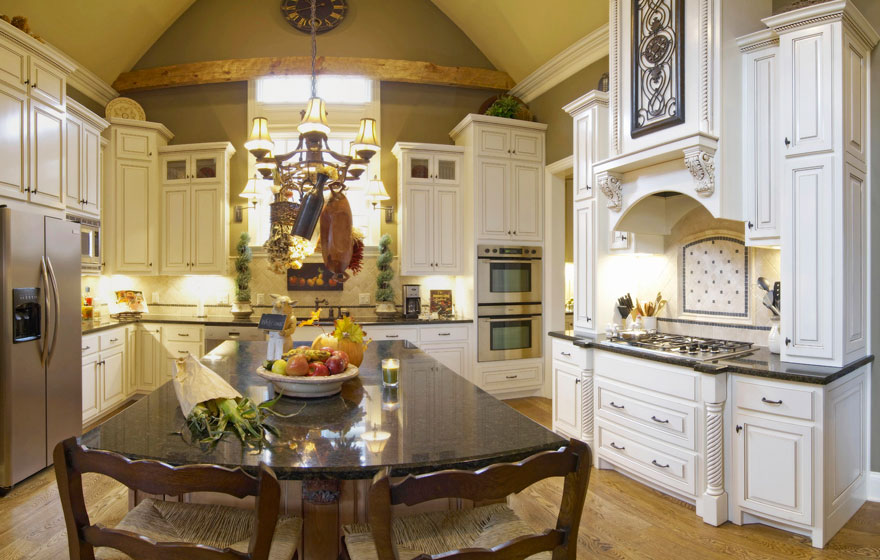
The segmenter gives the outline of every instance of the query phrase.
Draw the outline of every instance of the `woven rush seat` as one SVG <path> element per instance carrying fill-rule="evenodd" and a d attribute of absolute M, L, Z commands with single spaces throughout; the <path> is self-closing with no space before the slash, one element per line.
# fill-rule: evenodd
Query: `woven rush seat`
<path fill-rule="evenodd" d="M 173 502 L 145 499 L 127 514 L 115 528 L 128 531 L 151 538 L 158 542 L 198 543 L 219 548 L 230 548 L 239 552 L 247 553 L 249 544 L 256 523 L 254 511 L 226 506 Z M 300 517 L 279 516 L 272 541 L 269 560 L 291 560 L 301 538 L 302 524 Z M 101 547 L 95 549 L 95 559 L 100 560 L 131 560 L 129 556 L 116 549 Z"/>
<path fill-rule="evenodd" d="M 531 535 L 536 532 L 504 504 L 494 504 L 468 510 L 437 512 L 396 517 L 392 521 L 392 537 L 401 560 L 410 560 L 422 554 L 434 555 L 465 548 L 491 548 L 518 537 Z M 379 560 L 369 523 L 344 526 L 346 548 L 351 560 Z M 550 560 L 551 552 L 542 552 L 529 557 L 530 560 Z"/>

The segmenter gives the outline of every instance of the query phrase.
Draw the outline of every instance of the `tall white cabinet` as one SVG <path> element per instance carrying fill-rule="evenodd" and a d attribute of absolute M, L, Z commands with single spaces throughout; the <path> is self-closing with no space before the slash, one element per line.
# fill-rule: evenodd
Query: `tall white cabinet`
<path fill-rule="evenodd" d="M 841 366 L 863 356 L 867 350 L 867 251 L 868 209 L 867 108 L 870 54 L 880 37 L 850 1 L 838 0 L 786 12 L 763 19 L 769 29 L 740 39 L 744 72 L 744 157 L 747 233 L 750 244 L 782 245 L 782 359 L 789 362 Z"/>
<path fill-rule="evenodd" d="M 160 244 L 161 252 L 159 274 L 165 275 L 182 274 L 225 274 L 227 257 L 229 250 L 229 162 L 236 149 L 228 142 L 209 143 L 167 146 L 160 149 Z"/>
<path fill-rule="evenodd" d="M 76 213 L 100 218 L 103 176 L 102 132 L 109 126 L 109 122 L 99 117 L 80 104 L 68 99 L 66 119 L 66 164 L 65 203 L 68 210 Z"/>
<path fill-rule="evenodd" d="M 398 159 L 398 199 L 401 212 L 399 238 L 407 241 L 401 244 L 401 275 L 458 275 L 464 272 L 464 236 L 463 231 L 464 197 L 461 175 L 464 149 L 456 146 L 400 142 L 393 147 L 392 152 Z"/>
<path fill-rule="evenodd" d="M 173 136 L 163 124 L 111 117 L 106 162 L 105 210 L 103 223 L 104 235 L 105 271 L 114 274 L 143 275 L 155 275 L 159 273 L 160 211 L 159 148 L 164 147 Z"/>

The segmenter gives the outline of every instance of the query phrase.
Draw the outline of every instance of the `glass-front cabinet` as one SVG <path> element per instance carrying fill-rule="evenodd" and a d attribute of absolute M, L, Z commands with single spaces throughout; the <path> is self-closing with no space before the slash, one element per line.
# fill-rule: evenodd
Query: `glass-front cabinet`
<path fill-rule="evenodd" d="M 412 152 L 406 154 L 403 169 L 405 174 L 404 179 L 406 183 L 425 183 L 455 185 L 460 183 L 461 156 L 455 152 L 447 155 L 440 153 L 426 153 Z"/>
<path fill-rule="evenodd" d="M 167 184 L 198 182 L 216 182 L 221 171 L 218 167 L 222 165 L 216 156 L 202 155 L 192 155 L 174 154 L 161 157 L 162 181 Z"/>

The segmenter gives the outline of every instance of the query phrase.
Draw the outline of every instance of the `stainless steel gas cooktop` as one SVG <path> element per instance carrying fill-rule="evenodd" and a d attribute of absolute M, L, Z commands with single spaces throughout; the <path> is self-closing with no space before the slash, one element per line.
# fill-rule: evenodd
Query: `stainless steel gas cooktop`
<path fill-rule="evenodd" d="M 706 361 L 726 358 L 746 353 L 752 350 L 752 343 L 668 334 L 658 333 L 654 334 L 647 334 L 637 339 L 610 338 L 602 341 L 602 344 L 629 348 L 653 354 L 690 359 L 696 361 Z"/>

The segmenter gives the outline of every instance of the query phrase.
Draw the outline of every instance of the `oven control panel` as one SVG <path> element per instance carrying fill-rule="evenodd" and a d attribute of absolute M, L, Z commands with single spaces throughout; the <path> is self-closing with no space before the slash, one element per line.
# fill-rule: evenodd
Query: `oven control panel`
<path fill-rule="evenodd" d="M 516 246 L 492 245 L 478 245 L 477 254 L 478 258 L 492 258 L 496 257 L 519 258 L 541 258 L 542 254 L 542 247 Z"/>

